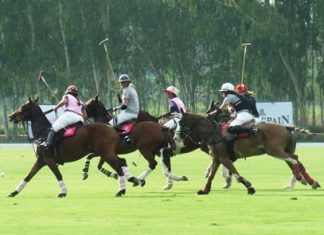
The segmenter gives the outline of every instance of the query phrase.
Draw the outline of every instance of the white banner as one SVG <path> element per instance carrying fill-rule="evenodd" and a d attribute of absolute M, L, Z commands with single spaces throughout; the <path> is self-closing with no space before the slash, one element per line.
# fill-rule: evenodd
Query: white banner
<path fill-rule="evenodd" d="M 284 125 L 293 125 L 293 113 L 292 102 L 257 102 L 257 108 L 260 115 L 260 117 L 255 119 L 258 122 L 271 122 Z"/>

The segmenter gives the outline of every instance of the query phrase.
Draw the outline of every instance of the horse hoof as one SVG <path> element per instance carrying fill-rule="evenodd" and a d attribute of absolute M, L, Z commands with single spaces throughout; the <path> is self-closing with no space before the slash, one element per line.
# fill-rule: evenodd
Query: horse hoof
<path fill-rule="evenodd" d="M 293 186 L 289 185 L 283 188 L 286 190 L 293 190 L 295 188 Z"/>
<path fill-rule="evenodd" d="M 189 180 L 186 176 L 182 176 L 182 181 L 188 181 Z"/>
<path fill-rule="evenodd" d="M 140 185 L 141 187 L 145 186 L 146 182 L 145 180 L 139 180 Z"/>
<path fill-rule="evenodd" d="M 305 180 L 304 178 L 300 180 L 300 183 L 304 185 L 305 185 L 309 184 L 307 183 L 306 178 Z"/>
<path fill-rule="evenodd" d="M 67 196 L 67 194 L 65 193 L 60 193 L 60 195 L 59 193 L 57 197 L 59 198 L 63 198 Z"/>
<path fill-rule="evenodd" d="M 14 191 L 9 194 L 8 195 L 7 197 L 15 197 L 18 193 L 18 191 Z"/>
<path fill-rule="evenodd" d="M 173 184 L 168 184 L 162 188 L 164 189 L 162 190 L 170 190 L 173 186 Z"/>
<path fill-rule="evenodd" d="M 129 178 L 128 181 L 129 182 L 133 183 L 133 187 L 137 187 L 136 186 L 140 185 L 140 184 L 139 180 L 135 177 L 133 177 L 133 176 Z"/>
<path fill-rule="evenodd" d="M 84 172 L 82 175 L 83 175 L 83 180 L 86 180 L 88 178 L 88 174 Z"/>
<path fill-rule="evenodd" d="M 114 173 L 110 176 L 113 178 L 117 180 L 118 179 L 118 175 L 115 173 Z"/>
<path fill-rule="evenodd" d="M 312 189 L 316 190 L 316 189 L 321 187 L 319 183 L 318 183 L 316 180 L 312 186 Z"/>
<path fill-rule="evenodd" d="M 208 191 L 200 190 L 197 192 L 197 195 L 207 195 L 210 193 Z"/>
<path fill-rule="evenodd" d="M 118 192 L 117 193 L 115 196 L 117 197 L 121 197 L 121 196 L 125 195 L 126 191 L 127 190 L 123 189 Z"/>
<path fill-rule="evenodd" d="M 254 188 L 253 187 L 249 187 L 251 188 L 248 188 L 248 195 L 252 195 L 256 192 Z"/>

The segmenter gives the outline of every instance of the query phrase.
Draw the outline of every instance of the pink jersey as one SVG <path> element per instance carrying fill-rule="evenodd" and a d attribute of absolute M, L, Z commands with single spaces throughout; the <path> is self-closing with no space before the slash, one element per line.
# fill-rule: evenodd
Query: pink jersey
<path fill-rule="evenodd" d="M 79 114 L 82 115 L 83 104 L 79 101 L 74 96 L 70 94 L 67 94 L 63 96 L 63 98 L 68 100 L 68 101 L 64 108 L 66 111 L 68 110 Z"/>
<path fill-rule="evenodd" d="M 186 112 L 186 109 L 184 104 L 180 98 L 179 97 L 175 97 L 171 99 L 171 103 L 172 101 L 176 106 L 175 110 L 172 110 L 172 107 L 170 111 L 172 112 L 176 112 L 180 113 L 182 109 L 183 112 Z"/>

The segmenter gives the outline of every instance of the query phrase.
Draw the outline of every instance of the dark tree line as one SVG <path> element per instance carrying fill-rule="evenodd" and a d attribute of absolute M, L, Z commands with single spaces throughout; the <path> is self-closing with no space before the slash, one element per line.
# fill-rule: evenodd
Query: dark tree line
<path fill-rule="evenodd" d="M 258 101 L 293 101 L 295 113 L 295 123 L 304 127 L 323 127 L 324 56 L 324 1 L 300 0 L 249 0 L 245 1 L 233 0 L 75 0 L 68 1 L 57 0 L 0 0 L 0 65 L 1 131 L 9 138 L 8 114 L 31 95 L 39 95 L 42 103 L 56 103 L 67 86 L 72 83 L 78 85 L 84 100 L 94 96 L 98 91 L 108 108 L 117 102 L 115 95 L 120 91 L 116 80 L 119 74 L 127 73 L 132 77 L 139 94 L 142 108 L 157 115 L 165 111 L 167 102 L 162 89 L 169 85 L 176 85 L 181 91 L 181 96 L 191 111 L 202 112 L 212 99 L 218 99 L 218 90 L 223 82 L 239 83 L 241 79 L 243 49 L 240 45 L 245 42 L 251 42 L 252 46 L 247 49 L 246 63 L 244 81 L 256 94 Z M 36 82 L 39 69 L 46 70 L 46 80 L 56 95 L 51 94 L 44 84 Z M 107 54 L 103 46 L 98 43 L 108 37 Z"/>

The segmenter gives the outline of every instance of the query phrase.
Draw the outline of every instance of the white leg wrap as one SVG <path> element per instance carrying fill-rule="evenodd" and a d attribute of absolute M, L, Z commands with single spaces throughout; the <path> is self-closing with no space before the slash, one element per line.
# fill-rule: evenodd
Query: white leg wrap
<path fill-rule="evenodd" d="M 58 182 L 61 190 L 61 193 L 65 193 L 66 195 L 67 191 L 67 188 L 63 180 Z"/>
<path fill-rule="evenodd" d="M 137 177 L 139 180 L 144 180 L 147 176 L 148 175 L 152 172 L 152 169 L 149 168 L 145 170 Z"/>
<path fill-rule="evenodd" d="M 171 173 L 168 168 L 163 161 L 163 155 L 161 155 L 161 160 L 162 168 L 164 175 L 168 177 L 170 174 L 171 176 Z"/>
<path fill-rule="evenodd" d="M 18 192 L 21 192 L 26 185 L 28 183 L 26 181 L 22 180 L 16 188 L 17 193 Z"/>
<path fill-rule="evenodd" d="M 122 166 L 124 167 L 121 167 L 126 178 L 129 179 L 131 176 L 129 169 L 127 166 Z"/>
<path fill-rule="evenodd" d="M 168 175 L 167 183 L 163 188 L 164 190 L 168 190 L 172 188 L 173 186 L 173 182 L 172 175 L 170 175 L 169 177 Z"/>
<path fill-rule="evenodd" d="M 292 175 L 290 181 L 286 187 L 284 188 L 289 189 L 294 189 L 296 182 L 297 181 L 295 175 Z"/>
<path fill-rule="evenodd" d="M 210 175 L 213 163 L 214 162 L 211 162 L 206 169 L 205 174 L 206 179 L 209 175 Z"/>
<path fill-rule="evenodd" d="M 122 190 L 126 189 L 126 177 L 124 176 L 119 176 L 119 189 Z"/>
<path fill-rule="evenodd" d="M 227 178 L 230 176 L 229 171 L 226 167 L 222 165 L 222 177 Z"/>

